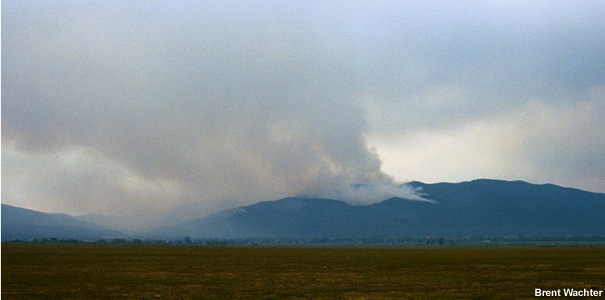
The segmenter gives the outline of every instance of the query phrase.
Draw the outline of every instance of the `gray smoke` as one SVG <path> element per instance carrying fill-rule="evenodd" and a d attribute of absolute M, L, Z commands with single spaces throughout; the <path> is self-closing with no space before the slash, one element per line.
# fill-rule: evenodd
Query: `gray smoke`
<path fill-rule="evenodd" d="M 93 211 L 120 213 L 171 207 L 175 205 L 217 201 L 237 205 L 295 195 L 312 195 L 356 202 L 379 201 L 388 196 L 417 197 L 410 189 L 398 188 L 392 178 L 380 171 L 381 162 L 376 154 L 368 149 L 364 136 L 366 125 L 359 103 L 360 93 L 350 76 L 356 67 L 349 54 L 340 52 L 344 48 L 328 49 L 321 34 L 301 27 L 291 18 L 301 18 L 296 11 L 285 10 L 269 16 L 262 9 L 245 7 L 192 7 L 194 14 L 167 6 L 156 11 L 142 10 L 128 5 L 89 7 L 75 6 L 68 10 L 66 5 L 43 2 L 39 7 L 27 7 L 29 15 L 19 15 L 20 4 L 9 3 L 3 22 L 3 38 L 11 45 L 3 50 L 3 142 L 9 186 L 3 190 L 3 198 L 29 197 L 40 203 L 38 208 L 83 213 Z M 351 184 L 372 184 L 381 187 L 360 193 L 350 189 Z M 21 178 L 34 182 L 27 190 Z"/>
<path fill-rule="evenodd" d="M 396 196 L 421 200 L 416 192 L 393 179 L 410 178 L 423 181 L 457 181 L 485 177 L 556 183 L 600 191 L 603 187 L 603 109 L 605 36 L 602 29 L 605 6 L 601 1 L 530 2 L 514 6 L 491 2 L 395 1 L 364 3 L 269 1 L 164 1 L 142 2 L 120 1 L 2 1 L 2 202 L 49 212 L 125 214 L 165 211 L 178 207 L 198 207 L 206 213 L 259 201 L 299 195 L 342 199 L 354 203 L 368 203 Z"/>

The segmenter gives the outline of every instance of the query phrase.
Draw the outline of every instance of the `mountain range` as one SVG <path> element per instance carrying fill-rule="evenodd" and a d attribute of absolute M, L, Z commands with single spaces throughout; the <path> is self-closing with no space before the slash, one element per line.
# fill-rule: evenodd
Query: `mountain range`
<path fill-rule="evenodd" d="M 57 238 L 58 239 L 76 239 L 80 240 L 124 237 L 123 233 L 89 222 L 81 221 L 71 216 L 64 214 L 54 214 L 38 212 L 36 211 L 2 204 L 1 209 L 1 237 L 3 241 L 10 240 L 21 239 L 25 240 L 32 239 Z"/>
<path fill-rule="evenodd" d="M 297 197 L 291 197 L 274 201 L 267 201 L 231 209 L 205 217 L 186 222 L 139 232 L 137 236 L 152 238 L 179 238 L 188 237 L 198 239 L 264 238 L 320 238 L 441 236 L 552 235 L 605 235 L 605 194 L 590 192 L 548 184 L 536 185 L 521 181 L 506 181 L 481 179 L 467 182 L 427 184 L 419 182 L 408 183 L 422 194 L 427 201 L 393 198 L 369 205 L 351 205 L 339 200 Z M 39 236 L 49 233 L 50 228 L 70 228 L 69 234 L 62 234 L 74 238 L 91 235 L 104 236 L 118 233 L 92 223 L 80 221 L 65 215 L 52 215 L 57 223 L 51 224 L 33 220 L 42 217 L 30 211 L 26 214 L 20 209 L 2 205 L 2 239 L 13 238 L 32 238 L 34 232 Z M 20 213 L 20 225 L 16 227 L 14 213 Z"/>
<path fill-rule="evenodd" d="M 253 205 L 237 208 L 205 218 L 173 226 L 156 229 L 150 233 L 154 236 L 189 236 L 193 238 L 296 237 L 352 237 L 441 235 L 452 236 L 475 235 L 564 235 L 605 234 L 605 194 L 593 193 L 551 185 L 535 185 L 520 181 L 476 180 L 472 182 L 428 184 L 414 182 L 408 183 L 423 193 L 424 197 L 433 201 L 422 201 L 393 198 L 374 204 L 362 206 L 350 205 L 344 202 L 328 199 L 288 198 L 276 201 L 261 202 Z"/>

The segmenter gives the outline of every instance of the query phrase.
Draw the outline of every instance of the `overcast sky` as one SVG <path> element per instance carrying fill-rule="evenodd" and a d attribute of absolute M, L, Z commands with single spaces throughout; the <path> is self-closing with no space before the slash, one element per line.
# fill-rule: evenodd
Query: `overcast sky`
<path fill-rule="evenodd" d="M 601 1 L 376 1 L 365 4 L 343 1 L 18 1 L 2 1 L 2 202 L 48 212 L 126 214 L 141 211 L 157 211 L 184 204 L 207 203 L 210 210 L 297 195 L 329 197 L 355 202 L 374 202 L 393 195 L 415 196 L 412 191 L 397 189 L 395 185 L 412 179 L 427 182 L 456 182 L 481 178 L 490 178 L 555 184 L 605 193 L 605 4 Z M 363 191 L 349 188 L 355 183 L 371 184 L 374 188 Z"/>

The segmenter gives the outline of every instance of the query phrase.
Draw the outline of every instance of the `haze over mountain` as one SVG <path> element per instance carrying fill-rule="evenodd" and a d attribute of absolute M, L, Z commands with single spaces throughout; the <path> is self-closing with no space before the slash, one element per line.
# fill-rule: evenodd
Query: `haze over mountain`
<path fill-rule="evenodd" d="M 39 212 L 27 209 L 10 206 L 2 203 L 1 208 L 1 240 L 54 238 L 61 239 L 79 239 L 83 240 L 90 239 L 115 238 L 124 236 L 124 234 L 90 222 L 81 221 L 71 216 L 63 214 L 52 214 Z"/>
<path fill-rule="evenodd" d="M 188 221 L 194 220 L 214 214 L 229 208 L 227 207 L 220 209 L 221 205 L 209 205 L 204 202 L 199 203 L 194 203 L 186 205 L 178 205 L 169 209 L 153 214 L 141 212 L 137 212 L 132 215 L 121 216 L 111 215 L 106 215 L 95 213 L 91 213 L 83 215 L 74 216 L 76 219 L 97 224 L 126 233 L 136 235 L 142 232 L 146 232 L 151 228 L 174 225 Z"/>
<path fill-rule="evenodd" d="M 153 236 L 188 236 L 194 238 L 297 237 L 360 237 L 440 235 L 453 236 L 476 235 L 566 235 L 605 234 L 605 194 L 594 193 L 551 185 L 535 185 L 520 181 L 475 180 L 470 182 L 429 184 L 413 181 L 411 185 L 421 190 L 425 197 L 435 201 L 421 201 L 398 198 L 392 198 L 375 204 L 354 206 L 338 200 L 309 198 L 287 198 L 276 201 L 269 201 L 230 210 L 205 218 L 152 231 Z"/>
<path fill-rule="evenodd" d="M 129 222 L 141 221 L 140 231 L 127 231 L 131 236 L 155 239 L 178 239 L 186 237 L 201 239 L 262 238 L 326 238 L 331 237 L 352 238 L 357 237 L 370 238 L 374 237 L 471 236 L 528 235 L 536 236 L 553 235 L 605 235 L 605 194 L 590 192 L 548 184 L 538 185 L 520 181 L 506 181 L 481 179 L 468 182 L 427 184 L 419 182 L 408 183 L 427 200 L 413 200 L 394 197 L 377 203 L 366 205 L 356 205 L 333 199 L 301 197 L 290 197 L 279 200 L 259 202 L 255 204 L 226 210 L 209 216 L 178 224 L 178 213 L 172 222 L 165 220 L 157 224 L 176 224 L 150 229 L 152 222 L 135 216 Z M 2 204 L 2 240 L 44 238 L 64 238 L 85 239 L 119 237 L 125 236 L 114 229 L 124 225 L 125 219 L 92 214 L 75 218 L 67 215 L 42 213 Z"/>

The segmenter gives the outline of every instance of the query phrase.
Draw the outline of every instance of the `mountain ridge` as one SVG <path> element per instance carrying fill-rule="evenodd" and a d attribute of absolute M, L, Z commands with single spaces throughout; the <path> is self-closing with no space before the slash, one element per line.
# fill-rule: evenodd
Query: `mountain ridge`
<path fill-rule="evenodd" d="M 597 212 L 605 210 L 605 194 L 590 192 L 548 184 L 538 185 L 520 181 L 508 181 L 488 179 L 478 179 L 468 182 L 427 184 L 416 181 L 408 183 L 430 200 L 436 202 L 393 198 L 365 206 L 351 205 L 339 200 L 290 197 L 273 201 L 266 201 L 243 207 L 228 216 L 198 219 L 185 224 L 153 230 L 150 234 L 154 236 L 188 236 L 198 238 L 293 237 L 327 237 L 457 235 L 526 235 L 605 234 L 605 219 Z"/>
<path fill-rule="evenodd" d="M 111 220 L 96 214 L 74 217 L 64 214 L 48 214 L 2 204 L 2 239 L 68 238 L 87 239 L 133 236 L 155 239 L 170 239 L 187 237 L 200 239 L 265 238 L 320 238 L 377 237 L 394 236 L 407 237 L 430 236 L 509 235 L 605 235 L 605 218 L 601 212 L 605 210 L 605 193 L 597 193 L 549 184 L 533 184 L 518 180 L 510 181 L 487 179 L 478 179 L 457 183 L 436 183 L 428 184 L 417 181 L 406 183 L 429 201 L 392 198 L 368 205 L 353 205 L 340 200 L 303 197 L 289 197 L 277 200 L 259 202 L 249 205 L 228 209 L 205 217 L 149 229 L 125 234 L 115 230 L 116 226 L 102 226 L 81 220 L 101 220 L 106 225 L 111 225 Z"/>
<path fill-rule="evenodd" d="M 62 239 L 93 239 L 123 237 L 124 233 L 93 223 L 79 220 L 67 214 L 57 214 L 45 213 L 23 208 L 13 206 L 5 204 L 1 204 L 2 215 L 1 222 L 1 230 L 2 240 L 55 238 Z"/>

